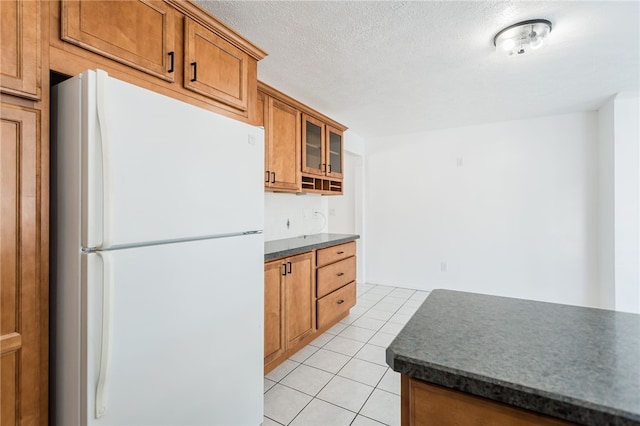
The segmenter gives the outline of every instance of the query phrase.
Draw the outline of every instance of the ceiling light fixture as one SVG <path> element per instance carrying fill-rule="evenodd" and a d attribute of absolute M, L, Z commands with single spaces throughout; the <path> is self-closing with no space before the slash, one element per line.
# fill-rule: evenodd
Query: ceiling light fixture
<path fill-rule="evenodd" d="M 510 56 L 514 54 L 523 54 L 531 49 L 538 49 L 543 43 L 544 39 L 548 36 L 552 29 L 552 25 L 550 21 L 542 19 L 535 19 L 521 22 L 511 25 L 498 32 L 494 38 L 493 42 L 496 49 L 505 53 Z"/>

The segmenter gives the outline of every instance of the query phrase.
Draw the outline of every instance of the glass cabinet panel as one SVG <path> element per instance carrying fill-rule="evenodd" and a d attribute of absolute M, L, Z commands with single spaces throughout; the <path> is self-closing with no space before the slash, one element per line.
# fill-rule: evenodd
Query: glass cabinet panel
<path fill-rule="evenodd" d="M 324 139 L 323 124 L 309 116 L 304 116 L 303 123 L 303 150 L 303 171 L 310 173 L 322 175 L 326 168 L 324 149 Z"/>
<path fill-rule="evenodd" d="M 327 128 L 328 138 L 327 163 L 328 163 L 327 170 L 327 175 L 338 177 L 342 177 L 342 156 L 343 150 L 342 133 L 331 128 Z"/>

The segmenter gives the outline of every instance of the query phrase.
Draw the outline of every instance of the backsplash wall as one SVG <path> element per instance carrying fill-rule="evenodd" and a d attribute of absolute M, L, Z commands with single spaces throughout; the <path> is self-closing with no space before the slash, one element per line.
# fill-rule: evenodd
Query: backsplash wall
<path fill-rule="evenodd" d="M 328 231 L 328 203 L 327 198 L 316 194 L 306 194 L 300 195 L 280 193 L 265 192 L 265 223 L 264 236 L 266 241 L 295 237 Z"/>

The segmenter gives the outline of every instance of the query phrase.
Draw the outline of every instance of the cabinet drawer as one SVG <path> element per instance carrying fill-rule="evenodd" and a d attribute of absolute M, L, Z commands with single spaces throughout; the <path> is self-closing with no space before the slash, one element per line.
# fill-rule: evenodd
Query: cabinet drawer
<path fill-rule="evenodd" d="M 321 328 L 329 324 L 335 319 L 346 312 L 355 305 L 356 299 L 356 283 L 354 281 L 322 298 L 317 301 L 317 327 Z"/>
<path fill-rule="evenodd" d="M 339 260 L 345 259 L 356 254 L 356 245 L 355 241 L 347 243 L 338 245 L 322 249 L 317 250 L 317 255 L 316 264 L 318 267 L 326 265 L 335 262 Z"/>
<path fill-rule="evenodd" d="M 350 282 L 355 280 L 356 274 L 356 256 L 351 257 L 340 261 L 317 269 L 317 297 L 319 298 L 324 296 Z"/>

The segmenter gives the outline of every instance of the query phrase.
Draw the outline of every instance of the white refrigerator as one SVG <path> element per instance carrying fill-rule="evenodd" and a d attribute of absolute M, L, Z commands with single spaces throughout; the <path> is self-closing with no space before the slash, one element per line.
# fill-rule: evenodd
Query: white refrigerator
<path fill-rule="evenodd" d="M 105 71 L 87 71 L 52 88 L 52 362 L 52 420 L 55 425 L 259 425 L 263 418 L 263 157 L 263 130 L 109 77 Z"/>

